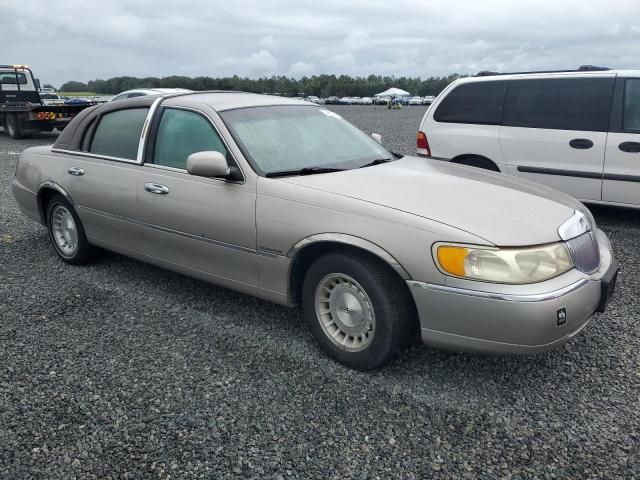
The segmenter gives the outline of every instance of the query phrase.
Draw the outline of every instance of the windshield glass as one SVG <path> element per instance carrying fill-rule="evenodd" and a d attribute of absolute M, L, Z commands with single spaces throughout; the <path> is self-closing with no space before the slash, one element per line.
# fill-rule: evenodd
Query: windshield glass
<path fill-rule="evenodd" d="M 221 116 L 244 153 L 259 171 L 265 174 L 309 168 L 327 168 L 346 169 L 357 168 L 379 159 L 394 159 L 393 155 L 385 149 L 373 139 L 335 113 L 327 109 L 307 106 L 269 106 L 265 107 L 245 108 L 221 112 Z"/>

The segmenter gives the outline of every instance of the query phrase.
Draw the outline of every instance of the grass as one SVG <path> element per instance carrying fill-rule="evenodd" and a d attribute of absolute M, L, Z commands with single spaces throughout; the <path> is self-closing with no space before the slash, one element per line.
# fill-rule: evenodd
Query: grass
<path fill-rule="evenodd" d="M 103 96 L 106 94 L 100 94 L 93 92 L 69 92 L 57 91 L 56 93 L 62 96 L 71 96 L 84 97 L 99 96 Z"/>

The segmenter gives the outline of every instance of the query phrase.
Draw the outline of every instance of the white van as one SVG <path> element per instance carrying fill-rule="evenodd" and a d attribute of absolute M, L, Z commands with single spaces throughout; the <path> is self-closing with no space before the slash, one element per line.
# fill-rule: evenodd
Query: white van
<path fill-rule="evenodd" d="M 439 95 L 422 119 L 417 138 L 417 151 L 420 155 L 503 172 L 546 184 L 586 202 L 640 207 L 640 70 L 612 70 L 588 66 L 574 71 L 503 74 L 485 73 L 455 81 Z"/>

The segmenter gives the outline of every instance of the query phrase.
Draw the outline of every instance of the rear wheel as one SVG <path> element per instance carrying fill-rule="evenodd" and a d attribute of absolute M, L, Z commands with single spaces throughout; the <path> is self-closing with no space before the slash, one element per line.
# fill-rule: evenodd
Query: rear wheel
<path fill-rule="evenodd" d="M 88 243 L 83 226 L 71 204 L 62 195 L 54 195 L 50 200 L 47 206 L 47 225 L 51 241 L 57 253 L 65 262 L 78 265 L 88 263 L 96 257 L 100 250 Z"/>
<path fill-rule="evenodd" d="M 381 262 L 361 253 L 330 253 L 315 261 L 309 269 L 305 277 L 302 299 L 304 315 L 314 336 L 322 348 L 329 356 L 348 367 L 360 370 L 370 370 L 399 354 L 413 336 L 415 321 L 413 304 L 400 279 Z"/>
<path fill-rule="evenodd" d="M 18 139 L 22 138 L 22 135 L 19 122 L 15 114 L 8 114 L 5 118 L 4 127 L 7 133 L 10 137 L 14 139 Z"/>
<path fill-rule="evenodd" d="M 467 157 L 460 160 L 453 162 L 463 165 L 471 166 L 488 170 L 495 171 L 499 172 L 500 171 L 496 164 L 490 160 L 482 157 Z"/>

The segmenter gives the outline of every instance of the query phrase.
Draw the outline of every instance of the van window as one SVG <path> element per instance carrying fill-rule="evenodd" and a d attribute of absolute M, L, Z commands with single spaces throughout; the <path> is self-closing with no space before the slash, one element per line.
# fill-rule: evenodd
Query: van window
<path fill-rule="evenodd" d="M 91 142 L 90 152 L 99 155 L 103 155 L 112 157 L 132 160 L 136 160 L 138 147 L 143 126 L 149 109 L 146 108 L 130 109 L 120 110 L 105 114 L 101 118 Z"/>
<path fill-rule="evenodd" d="M 607 131 L 608 127 L 611 95 L 615 78 L 557 78 L 555 79 L 527 79 L 511 81 L 506 97 L 502 125 L 509 126 L 548 129 L 591 131 Z"/>
<path fill-rule="evenodd" d="M 454 88 L 443 100 L 438 107 L 434 115 L 434 119 L 439 122 L 483 124 L 498 125 L 500 122 L 507 81 L 484 81 L 482 82 L 464 83 Z"/>
<path fill-rule="evenodd" d="M 623 115 L 623 130 L 640 131 L 640 79 L 628 79 L 625 83 Z"/>

